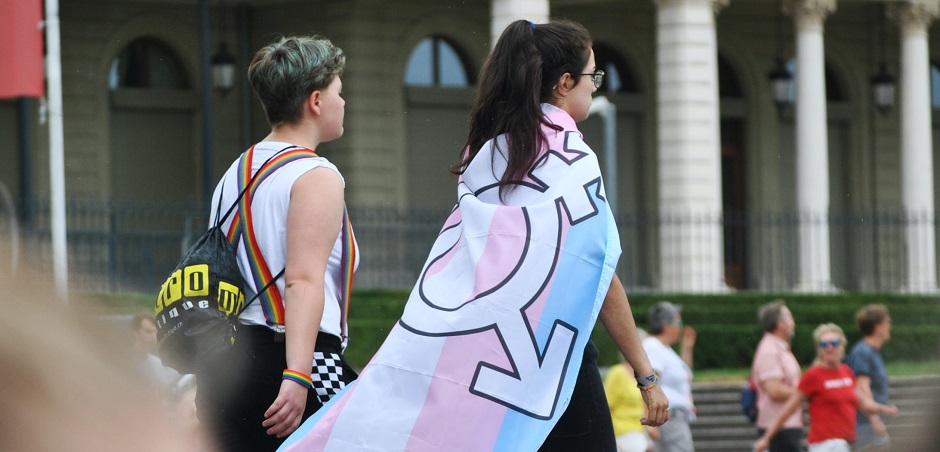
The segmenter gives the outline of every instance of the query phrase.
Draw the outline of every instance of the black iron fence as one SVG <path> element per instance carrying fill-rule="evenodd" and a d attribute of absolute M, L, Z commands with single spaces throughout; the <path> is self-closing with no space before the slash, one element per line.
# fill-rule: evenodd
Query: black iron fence
<path fill-rule="evenodd" d="M 629 291 L 674 291 L 665 275 L 680 274 L 691 264 L 683 257 L 683 247 L 715 250 L 716 273 L 729 289 L 769 292 L 789 292 L 797 289 L 806 273 L 801 271 L 807 252 L 818 257 L 820 250 L 800 244 L 805 231 L 828 227 L 828 286 L 812 287 L 808 290 L 842 290 L 854 292 L 878 292 L 931 291 L 936 285 L 937 240 L 934 216 L 882 210 L 866 212 L 836 213 L 825 216 L 780 212 L 727 213 L 723 215 L 624 213 L 618 219 L 623 251 L 617 272 Z M 70 289 L 79 291 L 154 292 L 187 247 L 205 230 L 209 218 L 194 205 L 126 204 L 88 200 L 71 200 L 67 206 L 67 231 Z M 416 209 L 371 208 L 349 208 L 361 251 L 361 262 L 356 278 L 356 288 L 412 288 L 447 212 Z M 53 268 L 48 204 L 31 205 L 31 224 L 16 223 L 10 208 L 0 208 L 0 242 L 9 242 L 16 236 L 22 264 L 47 272 Z"/>

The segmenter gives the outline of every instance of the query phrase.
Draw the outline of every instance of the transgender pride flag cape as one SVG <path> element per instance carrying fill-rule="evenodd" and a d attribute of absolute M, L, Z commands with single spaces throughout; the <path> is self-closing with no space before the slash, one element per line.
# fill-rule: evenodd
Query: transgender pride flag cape
<path fill-rule="evenodd" d="M 543 110 L 549 120 L 564 130 L 544 129 L 548 140 L 537 167 L 529 173 L 525 184 L 517 187 L 500 204 L 497 183 L 505 168 L 505 158 L 489 143 L 479 152 L 458 184 L 458 203 L 445 222 L 400 319 L 360 377 L 292 433 L 280 451 L 536 451 L 568 405 L 586 345 L 609 286 L 621 250 L 616 226 L 607 204 L 597 159 L 566 112 L 544 103 Z"/>

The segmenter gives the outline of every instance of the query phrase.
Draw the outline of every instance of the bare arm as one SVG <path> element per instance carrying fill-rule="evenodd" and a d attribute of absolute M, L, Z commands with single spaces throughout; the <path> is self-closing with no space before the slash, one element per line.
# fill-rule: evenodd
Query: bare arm
<path fill-rule="evenodd" d="M 600 313 L 600 320 L 623 355 L 638 376 L 644 377 L 653 373 L 653 369 L 642 345 L 625 290 L 616 274 L 612 280 Z M 648 411 L 647 418 L 641 421 L 645 424 L 656 426 L 660 425 L 668 420 L 668 402 L 661 387 L 657 386 L 648 391 L 642 390 L 641 392 L 647 405 Z"/>
<path fill-rule="evenodd" d="M 763 391 L 775 402 L 781 402 L 785 401 L 794 394 L 797 390 L 795 387 L 785 384 L 781 378 L 772 378 L 758 382 L 759 388 Z"/>
<path fill-rule="evenodd" d="M 315 344 L 324 307 L 324 281 L 327 263 L 341 226 L 344 201 L 342 180 L 335 171 L 325 168 L 317 168 L 306 173 L 296 180 L 292 188 L 287 224 L 287 253 L 285 277 L 285 322 L 286 358 L 288 368 L 309 375 L 312 367 Z M 285 437 L 299 426 L 305 408 L 308 389 L 292 381 L 283 380 L 277 397 L 265 413 L 265 421 L 261 424 L 268 429 L 268 434 Z"/>
<path fill-rule="evenodd" d="M 680 356 L 684 363 L 691 369 L 693 369 L 693 351 L 697 336 L 696 331 L 690 326 L 686 325 L 683 330 L 683 335 L 681 339 L 680 350 Z"/>
<path fill-rule="evenodd" d="M 886 428 L 878 415 L 883 414 L 893 416 L 897 416 L 897 408 L 892 405 L 884 405 L 875 401 L 871 390 L 871 379 L 868 375 L 857 376 L 856 385 L 856 391 L 859 401 L 859 410 L 869 415 L 869 419 L 874 429 L 881 434 L 886 433 Z"/>

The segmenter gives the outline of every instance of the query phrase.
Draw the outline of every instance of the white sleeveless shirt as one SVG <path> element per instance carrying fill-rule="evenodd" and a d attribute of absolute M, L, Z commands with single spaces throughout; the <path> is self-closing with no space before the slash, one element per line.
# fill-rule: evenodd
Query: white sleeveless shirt
<path fill-rule="evenodd" d="M 282 166 L 261 182 L 257 187 L 251 206 L 255 235 L 258 245 L 272 275 L 276 275 L 286 266 L 286 240 L 287 218 L 291 187 L 300 176 L 313 169 L 320 167 L 328 168 L 339 173 L 338 169 L 324 157 L 299 159 Z M 343 236 L 339 234 L 329 257 L 325 274 L 323 315 L 318 330 L 342 338 L 344 348 L 347 342 L 341 333 L 346 330 L 343 315 L 343 300 L 344 282 L 342 278 Z M 238 158 L 229 168 L 213 193 L 210 226 L 215 224 L 221 190 L 221 216 L 235 202 L 239 194 Z M 256 173 L 266 160 L 280 151 L 292 146 L 289 142 L 264 142 L 256 143 L 252 163 L 252 174 Z M 249 258 L 243 240 L 239 240 L 237 251 L 238 264 L 246 283 L 245 292 L 246 302 L 255 296 L 260 287 L 256 287 L 252 276 Z M 266 322 L 259 298 L 253 301 L 241 314 L 239 318 L 241 324 L 268 326 L 273 330 L 283 333 L 284 327 L 279 325 L 269 326 Z M 285 293 L 285 282 L 283 276 L 267 290 L 279 290 L 283 297 Z M 222 225 L 222 231 L 227 232 L 238 211 L 233 211 Z M 353 272 L 358 265 L 358 246 L 353 240 L 354 253 Z M 291 301 L 284 299 L 285 305 Z"/>

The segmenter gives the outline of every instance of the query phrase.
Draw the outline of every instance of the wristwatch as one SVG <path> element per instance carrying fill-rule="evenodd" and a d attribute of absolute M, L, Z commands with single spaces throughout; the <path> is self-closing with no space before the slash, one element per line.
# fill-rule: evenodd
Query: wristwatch
<path fill-rule="evenodd" d="M 649 375 L 645 377 L 637 377 L 637 385 L 639 388 L 643 388 L 647 387 L 654 386 L 659 383 L 659 377 L 655 371 Z"/>

